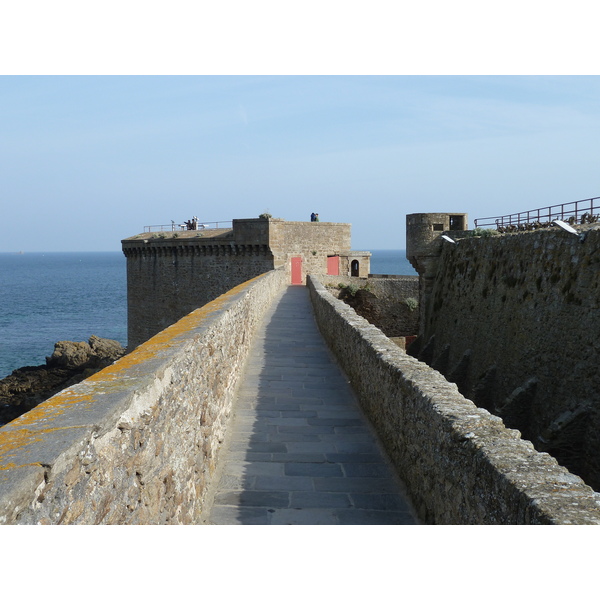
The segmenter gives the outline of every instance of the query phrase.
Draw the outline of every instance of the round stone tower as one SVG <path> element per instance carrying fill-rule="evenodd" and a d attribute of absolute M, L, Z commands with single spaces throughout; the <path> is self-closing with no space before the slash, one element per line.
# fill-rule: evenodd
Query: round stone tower
<path fill-rule="evenodd" d="M 440 236 L 445 233 L 449 237 L 456 236 L 456 232 L 467 230 L 468 213 L 414 213 L 406 216 L 406 256 L 419 275 L 419 333 L 422 335 L 429 304 L 429 298 L 436 274 L 443 241 Z"/>
<path fill-rule="evenodd" d="M 435 259 L 439 255 L 441 242 L 440 237 L 444 232 L 463 231 L 467 230 L 468 213 L 414 213 L 406 216 L 406 255 L 411 264 L 420 275 L 428 270 L 427 266 L 431 259 Z"/>

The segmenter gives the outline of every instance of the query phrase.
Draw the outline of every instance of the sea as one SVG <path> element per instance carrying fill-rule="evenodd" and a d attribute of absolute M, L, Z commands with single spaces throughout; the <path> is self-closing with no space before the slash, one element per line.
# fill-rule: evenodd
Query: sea
<path fill-rule="evenodd" d="M 93 335 L 119 341 L 123 346 L 127 345 L 126 264 L 124 255 L 120 252 L 21 253 L 0 253 L 0 379 L 10 375 L 13 370 L 26 366 L 44 365 L 46 357 L 51 355 L 57 340 L 86 341 Z M 371 250 L 371 274 L 416 275 L 403 250 Z"/>

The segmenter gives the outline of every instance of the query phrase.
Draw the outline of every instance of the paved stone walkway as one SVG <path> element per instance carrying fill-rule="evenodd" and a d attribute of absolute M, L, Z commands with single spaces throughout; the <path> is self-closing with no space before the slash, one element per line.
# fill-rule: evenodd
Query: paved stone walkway
<path fill-rule="evenodd" d="M 275 300 L 255 338 L 238 396 L 231 432 L 219 465 L 220 479 L 216 488 L 208 523 L 213 524 L 415 524 L 410 507 L 402 493 L 402 487 L 381 451 L 366 419 L 359 408 L 354 394 L 317 328 L 307 287 L 291 285 Z"/>

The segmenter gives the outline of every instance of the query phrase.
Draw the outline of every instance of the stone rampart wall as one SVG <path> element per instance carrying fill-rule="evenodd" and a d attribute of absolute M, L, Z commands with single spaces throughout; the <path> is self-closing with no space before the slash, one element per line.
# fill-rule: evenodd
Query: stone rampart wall
<path fill-rule="evenodd" d="M 419 286 L 418 276 L 379 276 L 360 277 L 325 275 L 319 275 L 318 278 L 323 284 L 327 286 L 331 285 L 335 286 L 339 283 L 346 285 L 356 285 L 360 287 L 367 286 L 375 292 L 379 297 L 387 299 L 390 304 L 399 299 L 410 297 L 418 298 Z"/>
<path fill-rule="evenodd" d="M 0 429 L 0 524 L 183 524 L 200 522 L 206 493 L 228 422 L 241 369 L 248 352 L 254 330 L 274 296 L 287 283 L 288 275 L 282 270 L 276 270 L 240 285 L 175 323 L 115 363 L 79 384 L 67 389 Z"/>
<path fill-rule="evenodd" d="M 506 425 L 517 429 L 539 449 L 550 453 L 595 489 L 600 490 L 600 305 L 600 229 L 588 229 L 583 240 L 556 227 L 529 232 L 480 238 L 468 238 L 442 246 L 437 269 L 421 325 L 423 333 L 413 353 L 456 383 L 463 394 L 478 405 L 502 417 Z"/>
<path fill-rule="evenodd" d="M 442 524 L 600 524 L 600 497 L 578 477 L 570 473 L 547 454 L 537 452 L 531 443 L 520 438 L 519 432 L 506 428 L 501 419 L 476 406 L 460 394 L 455 384 L 449 383 L 441 374 L 402 351 L 377 329 L 328 292 L 316 277 L 310 276 L 308 281 L 319 327 L 352 384 L 366 413 L 370 419 L 402 479 L 406 484 L 413 503 L 423 522 Z"/>
<path fill-rule="evenodd" d="M 273 257 L 266 246 L 233 246 L 218 243 L 206 244 L 199 242 L 195 245 L 176 247 L 172 241 L 153 240 L 146 248 L 125 248 L 127 259 L 128 323 L 128 347 L 132 349 L 197 308 L 211 301 L 236 286 L 273 268 Z"/>
<path fill-rule="evenodd" d="M 419 294 L 419 276 L 398 276 L 391 278 L 362 278 L 346 276 L 323 275 L 318 278 L 327 287 L 331 288 L 335 296 L 339 297 L 339 285 L 352 286 L 362 289 L 364 297 L 359 299 L 362 316 L 382 330 L 388 337 L 396 337 L 414 335 L 418 332 L 419 311 L 418 306 L 412 305 L 410 299 L 418 302 Z"/>

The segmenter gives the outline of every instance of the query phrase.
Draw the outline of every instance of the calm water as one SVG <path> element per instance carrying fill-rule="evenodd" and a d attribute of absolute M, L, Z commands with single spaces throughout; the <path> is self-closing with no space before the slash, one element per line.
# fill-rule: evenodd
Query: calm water
<path fill-rule="evenodd" d="M 87 341 L 91 335 L 117 340 L 125 346 L 127 342 L 126 309 L 126 260 L 122 252 L 100 252 L 96 253 L 48 253 L 0 254 L 0 378 L 7 376 L 16 368 L 45 364 L 45 357 L 52 354 L 55 342 L 60 340 Z M 416 275 L 406 258 L 404 250 L 373 250 L 371 261 L 371 273 L 383 274 Z"/>
<path fill-rule="evenodd" d="M 370 272 L 373 274 L 408 275 L 415 276 L 418 274 L 407 259 L 405 250 L 371 250 Z"/>
<path fill-rule="evenodd" d="M 52 354 L 55 342 L 60 340 L 87 341 L 91 335 L 117 340 L 125 346 L 127 341 L 126 320 L 126 262 L 122 252 L 98 252 L 94 253 L 50 253 L 0 254 L 0 378 L 7 376 L 15 369 L 24 366 L 45 364 L 45 357 Z"/>

